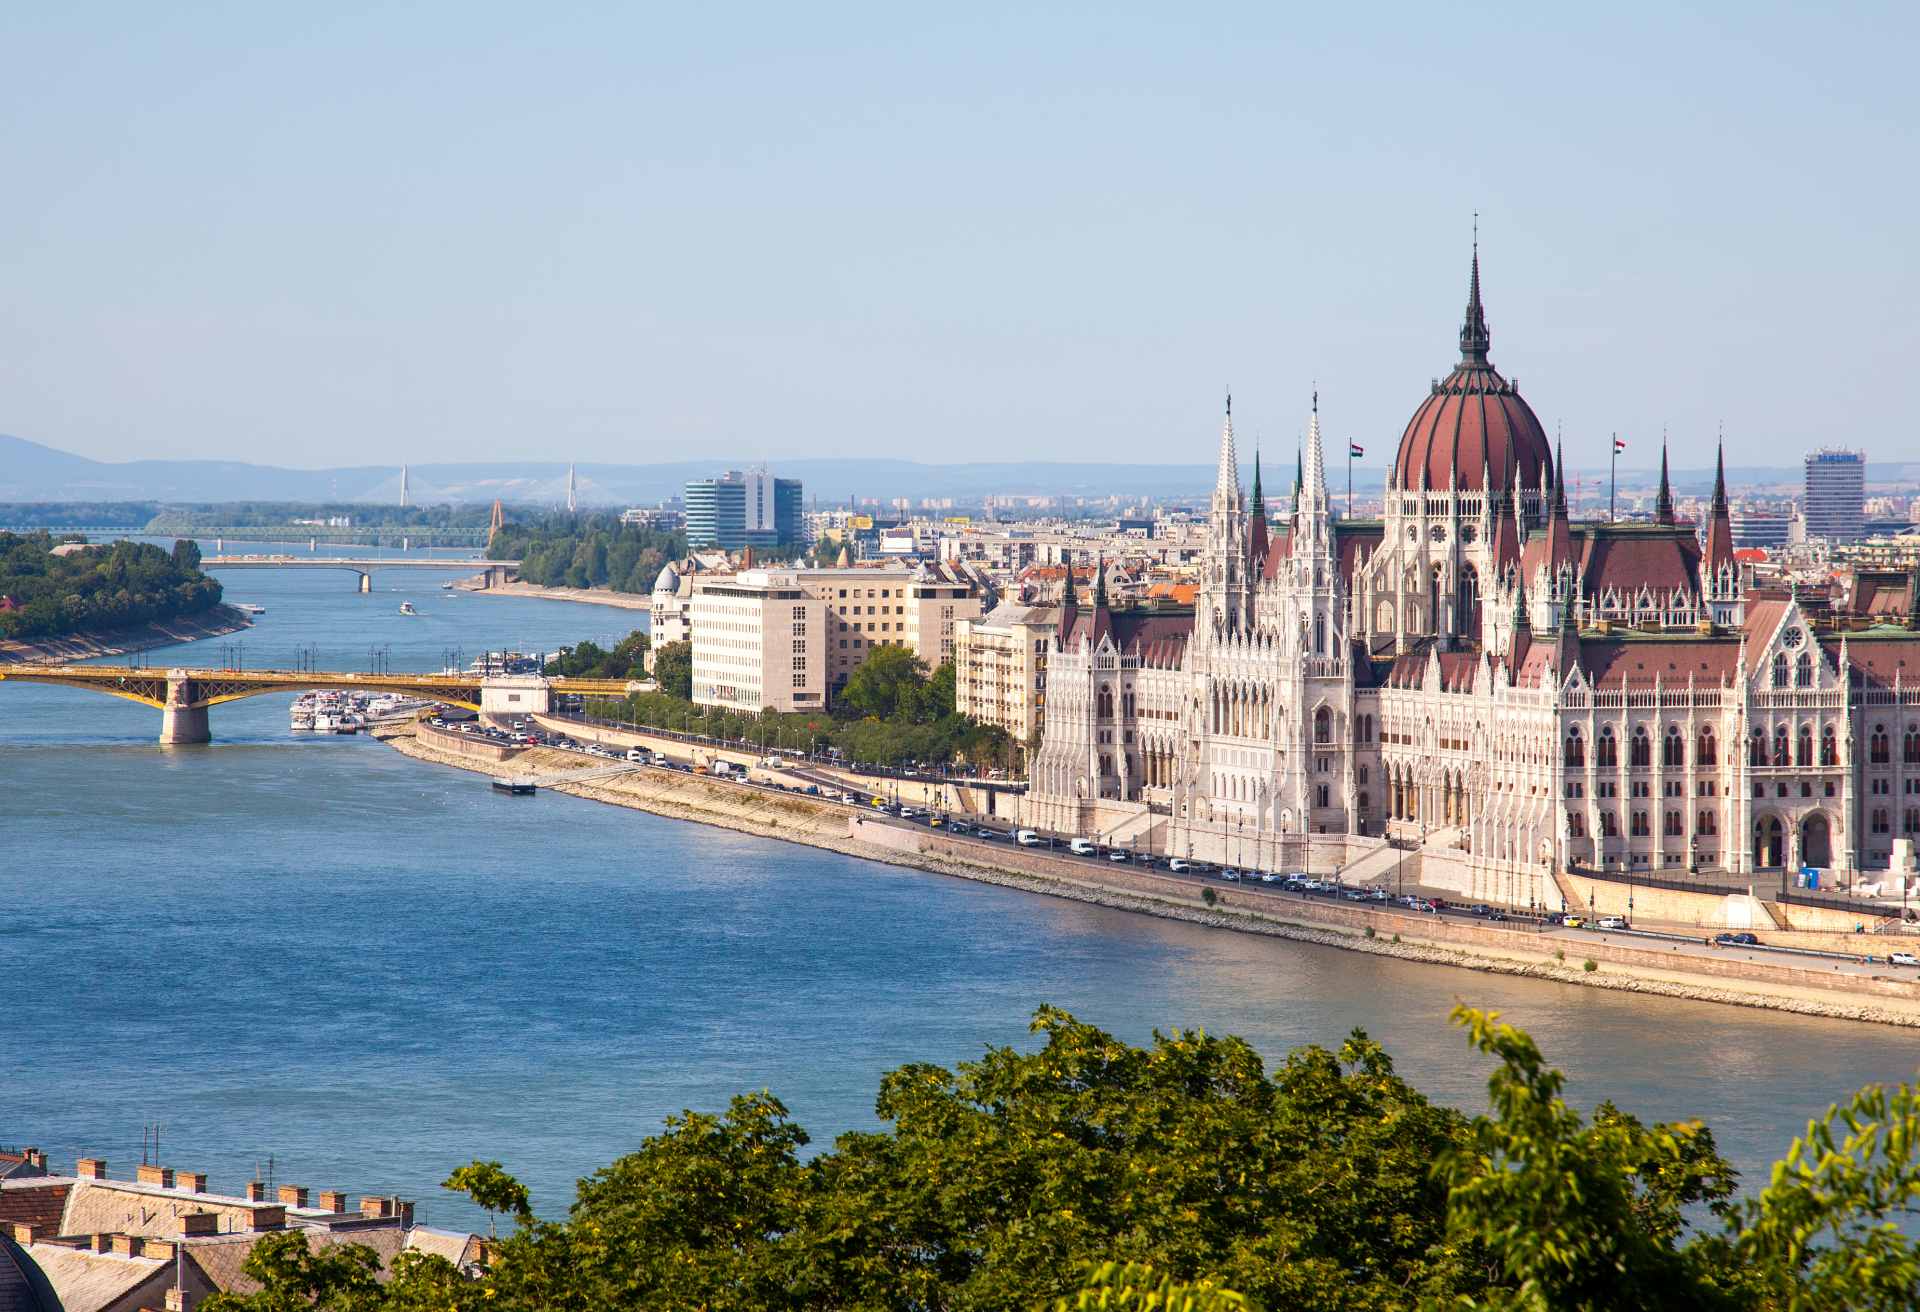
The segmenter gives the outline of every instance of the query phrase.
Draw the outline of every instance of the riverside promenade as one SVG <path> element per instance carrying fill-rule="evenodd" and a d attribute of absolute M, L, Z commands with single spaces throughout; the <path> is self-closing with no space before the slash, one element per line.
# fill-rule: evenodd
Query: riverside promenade
<path fill-rule="evenodd" d="M 1107 868 L 1075 858 L 924 829 L 864 808 L 770 787 L 779 772 L 762 772 L 763 784 L 734 783 L 674 770 L 643 768 L 611 778 L 547 783 L 549 791 L 900 865 L 1145 914 L 1409 960 L 1595 987 L 1907 1027 L 1920 1027 L 1920 972 L 1809 955 L 1780 962 L 1746 950 L 1713 948 L 1692 936 L 1660 939 L 1628 934 L 1543 929 L 1434 916 L 1394 907 L 1305 898 L 1256 885 L 1216 885 L 1134 866 Z M 408 756 L 487 774 L 499 774 L 501 762 L 461 736 L 412 725 L 377 735 Z M 572 752 L 541 748 L 517 754 L 514 771 L 553 776 L 596 769 Z"/>

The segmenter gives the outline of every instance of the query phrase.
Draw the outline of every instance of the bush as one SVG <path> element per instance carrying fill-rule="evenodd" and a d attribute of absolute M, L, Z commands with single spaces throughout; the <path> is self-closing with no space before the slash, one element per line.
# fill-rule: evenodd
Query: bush
<path fill-rule="evenodd" d="M 1591 959 L 1587 959 L 1583 965 L 1583 970 L 1590 973 L 1598 970 L 1598 966 L 1597 962 Z"/>
<path fill-rule="evenodd" d="M 1202 899 L 1205 904 L 1210 907 L 1216 905 L 1218 899 L 1214 890 L 1210 888 L 1202 890 Z"/>
<path fill-rule="evenodd" d="M 1369 925 L 1364 928 L 1364 937 L 1370 940 L 1376 938 L 1376 930 L 1374 926 Z"/>

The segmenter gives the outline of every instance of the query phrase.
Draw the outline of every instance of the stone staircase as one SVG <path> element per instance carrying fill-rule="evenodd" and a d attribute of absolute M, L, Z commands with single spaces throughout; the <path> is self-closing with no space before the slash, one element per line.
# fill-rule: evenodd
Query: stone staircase
<path fill-rule="evenodd" d="M 1347 885 L 1364 885 L 1391 878 L 1399 867 L 1403 857 L 1411 857 L 1417 861 L 1417 853 L 1407 853 L 1383 843 L 1377 848 L 1363 855 L 1340 870 L 1339 877 Z"/>

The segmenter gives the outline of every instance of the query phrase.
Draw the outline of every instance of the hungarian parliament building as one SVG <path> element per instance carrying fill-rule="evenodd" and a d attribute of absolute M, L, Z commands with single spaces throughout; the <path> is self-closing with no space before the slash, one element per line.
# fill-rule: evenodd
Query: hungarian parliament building
<path fill-rule="evenodd" d="M 1476 250 L 1457 366 L 1421 400 L 1398 443 L 1379 521 L 1334 515 L 1316 399 L 1290 502 L 1270 520 L 1257 462 L 1251 498 L 1242 489 L 1230 404 L 1220 440 L 1201 584 L 1192 610 L 1109 607 L 1102 574 L 1089 598 L 1069 591 L 1048 666 L 1043 740 L 1033 762 L 1028 815 L 1042 826 L 1214 861 L 1276 869 L 1304 860 L 1353 861 L 1393 840 L 1460 864 L 1476 894 L 1525 904 L 1554 866 L 1643 872 L 1885 869 L 1920 837 L 1920 694 L 1920 633 L 1907 626 L 1851 624 L 1745 579 L 1733 549 L 1722 454 L 1705 528 L 1675 518 L 1665 459 L 1652 522 L 1571 521 L 1562 466 L 1531 406 L 1493 366 Z"/>

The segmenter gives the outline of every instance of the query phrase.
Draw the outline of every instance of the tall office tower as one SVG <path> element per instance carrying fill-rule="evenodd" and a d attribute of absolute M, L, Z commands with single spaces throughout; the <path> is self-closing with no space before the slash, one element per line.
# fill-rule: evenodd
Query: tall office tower
<path fill-rule="evenodd" d="M 407 507 L 409 502 L 408 485 L 408 467 L 403 464 L 400 480 L 399 505 L 403 508 Z"/>
<path fill-rule="evenodd" d="M 566 508 L 569 514 L 576 512 L 577 508 L 577 490 L 575 466 L 570 462 L 567 477 Z"/>
<path fill-rule="evenodd" d="M 1822 449 L 1808 454 L 1805 459 L 1804 512 L 1807 536 L 1835 542 L 1856 541 L 1862 536 L 1864 523 L 1864 475 L 1866 462 L 1864 451 Z"/>
<path fill-rule="evenodd" d="M 730 551 L 746 546 L 767 547 L 804 542 L 801 481 L 772 477 L 763 467 L 748 472 L 728 471 L 717 479 L 690 481 L 684 487 L 689 547 L 717 546 Z"/>

